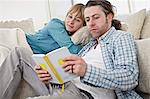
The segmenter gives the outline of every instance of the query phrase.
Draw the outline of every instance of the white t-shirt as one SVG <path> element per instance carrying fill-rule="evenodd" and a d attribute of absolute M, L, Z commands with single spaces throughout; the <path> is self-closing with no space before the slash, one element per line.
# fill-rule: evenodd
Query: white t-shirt
<path fill-rule="evenodd" d="M 82 89 L 88 91 L 94 98 L 95 99 L 115 99 L 115 94 L 113 90 L 110 90 L 102 88 L 98 88 L 90 86 L 80 82 L 80 78 L 75 79 L 74 81 L 76 85 L 77 86 Z M 98 44 L 94 50 L 94 47 L 90 49 L 90 51 L 86 53 L 87 54 L 83 57 L 82 57 L 85 61 L 87 64 L 93 64 L 91 65 L 102 69 L 106 69 L 104 63 L 102 56 L 102 54 L 100 44 Z"/>

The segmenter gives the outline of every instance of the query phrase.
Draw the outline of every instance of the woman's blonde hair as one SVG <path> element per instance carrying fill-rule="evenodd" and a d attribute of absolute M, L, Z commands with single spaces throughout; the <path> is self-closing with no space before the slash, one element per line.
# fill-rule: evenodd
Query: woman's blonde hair
<path fill-rule="evenodd" d="M 73 14 L 76 13 L 77 15 L 76 16 L 82 19 L 84 24 L 82 25 L 85 25 L 84 14 L 85 5 L 81 3 L 79 3 L 74 5 L 69 9 L 69 10 L 66 15 L 67 17 L 69 14 Z"/>

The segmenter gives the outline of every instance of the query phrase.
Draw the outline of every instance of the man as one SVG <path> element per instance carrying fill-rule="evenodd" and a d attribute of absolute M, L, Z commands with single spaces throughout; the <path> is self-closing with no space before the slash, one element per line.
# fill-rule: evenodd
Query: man
<path fill-rule="evenodd" d="M 139 70 L 138 72 L 137 53 L 137 49 L 134 40 L 133 36 L 131 34 L 122 32 L 115 29 L 115 24 L 113 20 L 114 15 L 113 8 L 113 7 L 109 1 L 103 0 L 96 1 L 96 0 L 91 1 L 87 2 L 86 7 L 84 12 L 84 16 L 86 21 L 87 26 L 93 38 L 79 53 L 80 57 L 75 55 L 67 57 L 64 59 L 65 63 L 63 66 L 65 70 L 71 73 L 72 72 L 75 74 L 79 75 L 80 77 L 81 82 L 88 85 L 93 87 L 86 89 L 86 87 L 82 87 L 83 89 L 88 90 L 89 90 L 89 92 L 94 88 L 99 88 L 109 90 L 110 95 L 115 97 L 112 98 L 115 99 L 141 99 L 141 98 L 134 90 L 138 83 L 138 78 Z M 101 93 L 106 90 L 96 90 L 97 94 Z M 112 99 L 111 97 L 102 97 L 102 99 Z"/>

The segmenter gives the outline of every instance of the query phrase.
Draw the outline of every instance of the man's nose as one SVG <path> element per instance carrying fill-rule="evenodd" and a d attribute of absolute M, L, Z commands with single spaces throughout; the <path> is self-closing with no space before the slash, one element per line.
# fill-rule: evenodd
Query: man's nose
<path fill-rule="evenodd" d="M 90 19 L 89 24 L 90 26 L 94 26 L 95 24 L 95 23 L 93 19 Z"/>

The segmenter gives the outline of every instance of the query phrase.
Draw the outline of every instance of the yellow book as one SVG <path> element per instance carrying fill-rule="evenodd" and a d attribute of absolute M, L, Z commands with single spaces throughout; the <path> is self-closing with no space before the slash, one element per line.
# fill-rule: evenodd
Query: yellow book
<path fill-rule="evenodd" d="M 41 54 L 33 54 L 33 56 L 32 56 L 34 60 L 37 64 L 38 65 L 40 65 L 42 69 L 47 70 L 51 76 L 52 77 L 52 81 L 51 79 L 50 82 L 58 84 L 64 84 L 64 83 L 69 81 L 72 80 L 77 77 L 76 75 L 72 74 L 69 73 L 64 71 L 64 69 L 60 66 L 64 63 L 62 59 L 67 56 L 70 56 L 71 54 L 68 49 L 69 48 L 63 47 L 61 48 L 59 48 L 46 54 L 47 55 Z"/>

